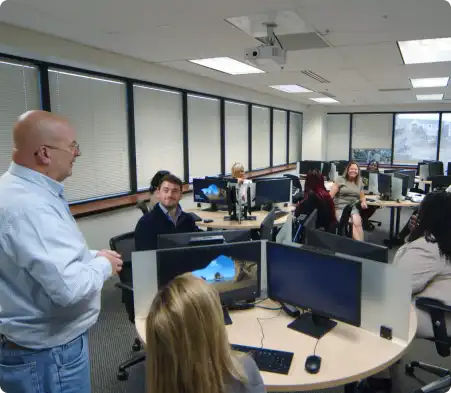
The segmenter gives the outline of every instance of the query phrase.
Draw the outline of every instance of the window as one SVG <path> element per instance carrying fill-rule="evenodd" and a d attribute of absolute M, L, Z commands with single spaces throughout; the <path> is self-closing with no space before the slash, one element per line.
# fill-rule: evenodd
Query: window
<path fill-rule="evenodd" d="M 337 160 L 349 160 L 350 114 L 328 114 L 326 117 L 326 159 L 330 161 Z"/>
<path fill-rule="evenodd" d="M 270 112 L 269 108 L 252 105 L 252 170 L 267 168 L 270 166 Z"/>
<path fill-rule="evenodd" d="M 392 126 L 393 128 L 393 114 L 353 114 L 353 121 L 352 146 L 352 159 L 362 163 L 368 163 L 373 160 L 377 161 L 384 164 L 391 164 Z"/>
<path fill-rule="evenodd" d="M 130 186 L 129 153 L 126 108 L 126 91 L 125 84 L 116 80 L 93 77 L 85 74 L 64 72 L 57 70 L 49 70 L 49 75 L 51 106 L 52 111 L 60 114 L 68 119 L 77 131 L 77 141 L 80 145 L 81 155 L 75 164 L 72 176 L 65 181 L 65 192 L 67 199 L 71 202 L 77 202 L 111 196 L 125 194 L 131 191 Z"/>
<path fill-rule="evenodd" d="M 444 163 L 444 170 L 446 171 L 448 161 L 451 162 L 451 113 L 443 113 L 442 116 L 441 137 L 440 144 L 440 151 L 439 160 Z M 447 174 L 451 176 L 451 173 Z"/>
<path fill-rule="evenodd" d="M 293 163 L 297 162 L 301 160 L 302 142 L 302 134 L 303 118 L 302 114 L 290 112 L 290 118 L 289 141 L 289 162 Z"/>
<path fill-rule="evenodd" d="M 211 175 L 217 175 L 221 173 L 220 123 L 220 104 L 218 99 L 194 95 L 188 95 L 188 109 L 189 171 L 190 183 L 193 178 Z"/>
<path fill-rule="evenodd" d="M 248 167 L 248 158 L 249 154 L 248 149 L 248 105 L 244 104 L 227 101 L 225 103 L 225 173 L 231 173 L 232 165 L 237 162 L 241 163 L 247 171 Z"/>
<path fill-rule="evenodd" d="M 435 160 L 437 156 L 438 128 L 439 128 L 439 113 L 405 113 L 396 115 L 394 137 L 394 154 L 393 163 L 399 165 L 416 165 L 419 161 L 426 160 Z"/>
<path fill-rule="evenodd" d="M 20 115 L 27 111 L 37 109 L 41 109 L 38 77 L 39 73 L 36 67 L 7 60 L 3 61 L 0 57 L 0 174 L 3 174 L 8 168 L 11 162 L 11 155 L 13 147 L 12 130 L 13 126 Z"/>
<path fill-rule="evenodd" d="M 175 91 L 148 87 L 139 85 L 134 85 L 134 94 L 135 134 L 136 149 L 137 179 L 138 190 L 149 189 L 150 180 L 158 170 L 168 170 L 183 180 L 184 176 L 183 141 L 182 95 Z"/>
<path fill-rule="evenodd" d="M 287 156 L 286 158 L 287 150 L 287 112 L 279 110 L 273 110 L 273 166 L 283 165 L 287 163 Z"/>

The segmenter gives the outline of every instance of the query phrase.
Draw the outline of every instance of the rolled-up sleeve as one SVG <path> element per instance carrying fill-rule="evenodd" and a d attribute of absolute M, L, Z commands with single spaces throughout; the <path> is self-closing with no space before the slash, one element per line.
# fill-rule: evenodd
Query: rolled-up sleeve
<path fill-rule="evenodd" d="M 112 266 L 105 257 L 95 257 L 89 251 L 75 224 L 62 218 L 49 206 L 32 209 L 24 210 L 10 218 L 3 244 L 6 252 L 14 263 L 25 270 L 41 285 L 43 289 L 54 302 L 62 306 L 72 305 L 83 299 L 89 298 L 100 291 L 104 283 L 112 274 Z"/>

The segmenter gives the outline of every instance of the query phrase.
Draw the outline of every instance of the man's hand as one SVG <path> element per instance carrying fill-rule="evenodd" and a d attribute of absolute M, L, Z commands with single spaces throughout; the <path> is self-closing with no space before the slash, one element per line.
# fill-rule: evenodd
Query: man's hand
<path fill-rule="evenodd" d="M 102 256 L 108 259 L 112 267 L 113 276 L 117 274 L 122 270 L 123 262 L 121 258 L 121 255 L 114 251 L 110 250 L 102 250 L 97 253 L 96 257 Z"/>

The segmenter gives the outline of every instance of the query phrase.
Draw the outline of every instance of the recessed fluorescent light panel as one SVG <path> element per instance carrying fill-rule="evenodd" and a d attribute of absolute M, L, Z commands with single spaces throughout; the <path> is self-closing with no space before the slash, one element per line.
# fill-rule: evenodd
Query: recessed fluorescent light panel
<path fill-rule="evenodd" d="M 264 71 L 257 68 L 244 63 L 238 61 L 228 57 L 220 57 L 216 58 L 212 58 L 193 60 L 189 60 L 190 62 L 209 68 L 226 73 L 232 75 L 254 74 L 257 73 L 264 73 Z"/>
<path fill-rule="evenodd" d="M 268 87 L 270 87 L 287 93 L 308 93 L 312 92 L 312 91 L 301 86 L 297 85 L 272 85 Z"/>
<path fill-rule="evenodd" d="M 444 95 L 445 94 L 426 94 L 422 95 L 416 95 L 416 99 L 420 101 L 425 101 L 442 100 Z"/>
<path fill-rule="evenodd" d="M 449 77 L 444 77 L 442 78 L 425 78 L 411 79 L 411 81 L 413 88 L 419 88 L 438 87 L 445 87 L 447 86 L 449 81 Z"/>
<path fill-rule="evenodd" d="M 332 98 L 328 97 L 322 97 L 320 98 L 308 98 L 311 100 L 316 102 L 325 104 L 328 103 L 338 103 L 340 102 Z"/>
<path fill-rule="evenodd" d="M 439 38 L 435 39 L 416 40 L 408 41 L 402 41 L 398 42 L 401 53 L 405 64 L 419 64 L 424 63 L 447 62 L 451 61 L 451 38 Z"/>

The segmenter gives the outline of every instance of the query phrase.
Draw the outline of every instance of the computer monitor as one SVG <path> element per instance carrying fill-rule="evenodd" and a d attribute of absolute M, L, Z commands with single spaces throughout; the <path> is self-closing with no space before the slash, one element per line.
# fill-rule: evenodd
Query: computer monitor
<path fill-rule="evenodd" d="M 308 161 L 300 161 L 299 166 L 299 173 L 302 174 L 306 174 L 310 171 L 316 169 L 319 171 L 323 170 L 322 169 L 322 162 L 320 161 L 306 160 Z"/>
<path fill-rule="evenodd" d="M 182 247 L 205 245 L 228 243 L 243 242 L 252 240 L 251 234 L 251 230 L 228 230 L 226 231 L 217 231 L 195 232 L 171 234 L 158 235 L 157 242 L 157 249 L 179 248 Z"/>
<path fill-rule="evenodd" d="M 361 325 L 361 304 L 362 264 L 345 258 L 280 244 L 268 242 L 266 251 L 267 257 L 267 273 L 268 297 L 276 301 L 286 303 L 308 310 L 292 323 L 288 327 L 319 339 L 321 337 L 337 325 L 330 318 L 357 326 Z"/>
<path fill-rule="evenodd" d="M 401 170 L 397 172 L 400 173 L 409 177 L 408 184 L 408 189 L 411 189 L 415 187 L 415 183 L 416 171 L 414 170 Z"/>
<path fill-rule="evenodd" d="M 391 195 L 391 191 L 392 175 L 380 173 L 378 175 L 378 190 L 379 194 L 385 196 L 389 197 Z"/>
<path fill-rule="evenodd" d="M 215 205 L 227 205 L 227 181 L 223 179 L 215 178 L 193 178 L 193 194 L 194 202 L 203 203 L 209 203 Z"/>
<path fill-rule="evenodd" d="M 393 174 L 392 185 L 392 190 L 394 193 L 393 189 L 395 188 L 395 184 L 399 182 L 400 182 L 400 186 L 399 193 L 401 195 L 396 195 L 393 197 L 397 199 L 402 196 L 407 196 L 408 191 L 409 187 L 409 176 L 400 172 L 396 172 Z"/>
<path fill-rule="evenodd" d="M 156 250 L 157 270 L 157 281 L 159 289 L 181 274 L 190 272 L 194 275 L 203 279 L 218 291 L 222 304 L 226 306 L 232 306 L 241 302 L 252 300 L 260 296 L 261 254 L 261 242 L 256 241 L 252 242 L 238 243 L 160 250 Z"/>
<path fill-rule="evenodd" d="M 419 176 L 421 180 L 427 180 L 427 179 L 429 176 L 429 165 L 425 163 L 421 163 L 419 166 Z"/>
<path fill-rule="evenodd" d="M 263 179 L 259 180 L 255 182 L 255 203 L 258 205 L 285 202 L 290 202 L 292 194 L 291 191 L 291 179 L 284 177 L 279 177 L 281 178 Z"/>
<path fill-rule="evenodd" d="M 432 190 L 439 189 L 444 189 L 448 188 L 451 184 L 451 176 L 432 176 L 434 177 L 430 177 L 427 179 L 432 181 L 431 187 L 432 185 Z"/>
<path fill-rule="evenodd" d="M 363 184 L 365 189 L 368 189 L 369 184 L 370 172 L 367 170 L 361 170 L 360 175 L 362 179 Z"/>
<path fill-rule="evenodd" d="M 332 251 L 336 253 L 346 254 L 379 262 L 388 263 L 388 248 L 386 247 L 361 241 L 357 241 L 344 236 L 340 236 L 330 233 L 310 228 L 306 230 L 306 239 L 305 244 L 308 246 Z"/>
<path fill-rule="evenodd" d="M 447 175 L 450 176 L 451 176 L 451 162 L 448 162 L 447 169 Z"/>
<path fill-rule="evenodd" d="M 344 173 L 349 162 L 341 160 L 342 161 L 336 161 L 335 166 L 336 164 L 336 171 L 338 175 L 338 176 L 342 176 Z"/>
<path fill-rule="evenodd" d="M 383 173 L 386 174 L 392 174 L 398 171 L 397 169 L 384 169 Z"/>
<path fill-rule="evenodd" d="M 432 162 L 428 163 L 429 172 L 429 176 L 431 177 L 436 176 L 443 176 L 444 174 L 443 163 L 438 161 L 434 161 L 436 162 Z"/>
<path fill-rule="evenodd" d="M 330 177 L 331 167 L 331 163 L 329 162 L 323 162 L 322 170 L 321 172 L 323 176 L 325 179 L 329 179 Z"/>

